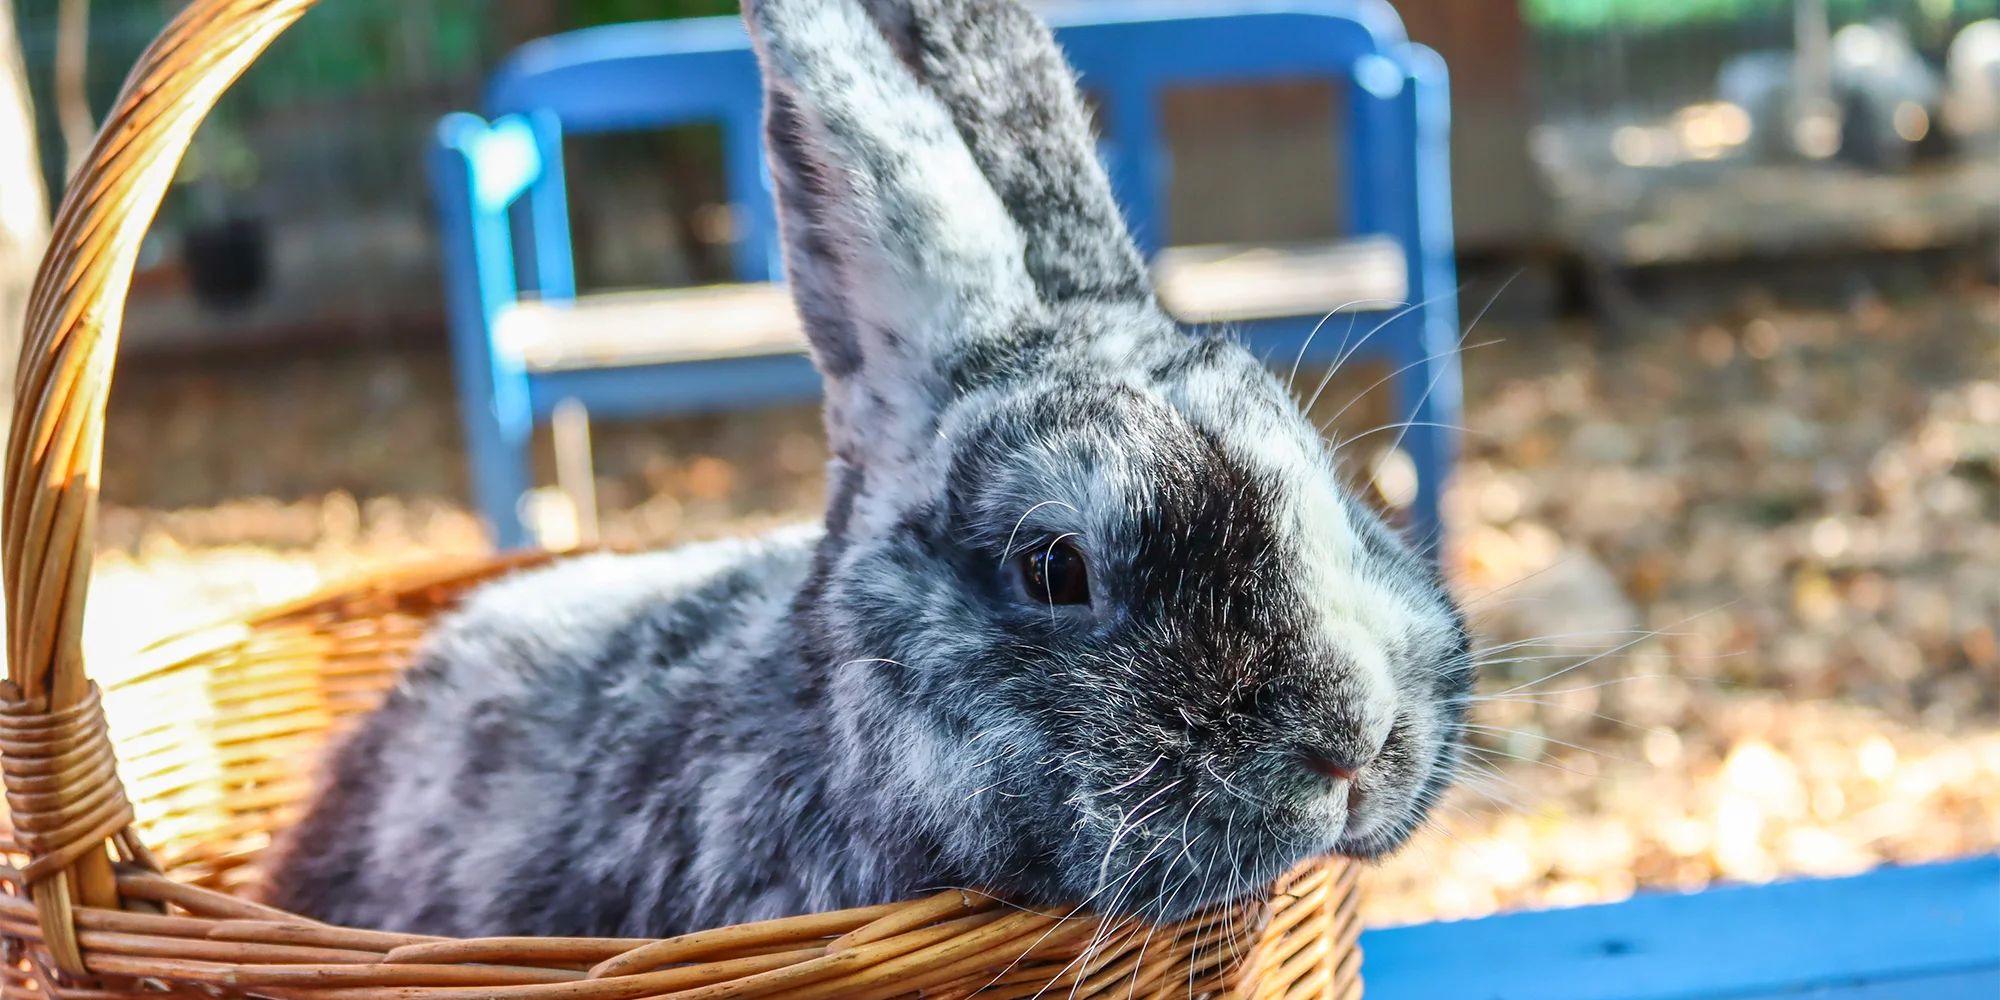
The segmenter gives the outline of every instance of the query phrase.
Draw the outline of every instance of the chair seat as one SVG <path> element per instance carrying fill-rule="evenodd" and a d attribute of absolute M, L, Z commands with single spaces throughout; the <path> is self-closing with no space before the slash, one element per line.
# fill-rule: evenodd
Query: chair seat
<path fill-rule="evenodd" d="M 800 353 L 807 347 L 790 295 L 782 286 L 760 283 L 596 294 L 562 302 L 527 301 L 508 307 L 494 321 L 494 341 L 536 373 L 612 367 L 641 366 Z M 1400 306 L 1407 296 L 1407 268 L 1402 250 L 1391 237 L 1371 237 L 1353 241 L 1275 246 L 1197 246 L 1166 249 L 1155 266 L 1158 295 L 1169 312 L 1189 323 L 1224 323 Z"/>
<path fill-rule="evenodd" d="M 515 353 L 531 372 L 668 364 L 721 359 L 800 353 L 806 349 L 802 328 L 789 293 L 780 285 L 760 283 L 596 294 L 561 302 L 524 301 L 506 309 L 494 320 L 494 340 L 501 350 Z"/>
<path fill-rule="evenodd" d="M 1225 323 L 1399 307 L 1407 303 L 1408 279 L 1406 258 L 1397 241 L 1384 235 L 1346 241 L 1258 246 L 1210 245 L 1169 248 L 1159 255 L 1155 267 L 1157 291 L 1163 307 L 1182 321 L 1192 323 Z"/>

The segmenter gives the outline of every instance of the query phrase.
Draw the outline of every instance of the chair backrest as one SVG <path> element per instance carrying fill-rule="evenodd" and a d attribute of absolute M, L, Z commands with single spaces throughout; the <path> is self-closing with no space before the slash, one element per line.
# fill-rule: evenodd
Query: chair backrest
<path fill-rule="evenodd" d="M 1157 110 L 1163 90 L 1174 87 L 1278 79 L 1329 78 L 1346 82 L 1347 213 L 1352 232 L 1414 238 L 1413 221 L 1398 217 L 1397 206 L 1409 205 L 1415 162 L 1398 148 L 1413 141 L 1393 108 L 1411 71 L 1400 59 L 1405 47 L 1401 23 L 1385 0 L 1176 0 L 1169 2 L 1039 4 L 1086 89 L 1100 100 L 1103 154 L 1136 239 L 1149 256 L 1169 240 L 1165 208 L 1171 168 Z M 528 194 L 526 210 L 515 210 L 528 238 L 518 241 L 522 271 L 546 300 L 575 295 L 561 152 L 563 136 L 716 122 L 722 128 L 726 187 L 737 221 L 734 265 L 739 281 L 773 280 L 780 276 L 776 225 L 761 148 L 761 98 L 755 62 L 740 18 L 726 17 L 623 24 L 568 32 L 525 44 L 503 63 L 490 82 L 483 110 L 495 122 L 525 121 L 538 147 L 534 174 L 515 191 Z M 475 175 L 485 167 L 472 157 Z"/>

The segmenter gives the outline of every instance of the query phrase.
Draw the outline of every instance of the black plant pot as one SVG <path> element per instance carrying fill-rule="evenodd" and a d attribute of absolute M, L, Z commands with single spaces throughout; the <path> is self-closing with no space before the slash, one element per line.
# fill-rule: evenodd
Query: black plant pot
<path fill-rule="evenodd" d="M 184 235 L 184 259 L 191 287 L 198 302 L 212 310 L 229 310 L 241 308 L 255 301 L 267 283 L 269 268 L 269 243 L 265 225 L 259 219 L 240 217 L 191 227 Z"/>

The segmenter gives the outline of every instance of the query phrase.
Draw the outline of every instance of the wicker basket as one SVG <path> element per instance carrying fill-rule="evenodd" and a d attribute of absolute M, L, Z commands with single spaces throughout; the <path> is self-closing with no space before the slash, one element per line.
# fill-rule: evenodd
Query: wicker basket
<path fill-rule="evenodd" d="M 62 208 L 31 302 L 7 467 L 4 546 L 9 678 L 0 689 L 0 753 L 14 834 L 0 868 L 0 995 L 109 1000 L 118 997 L 268 996 L 288 1000 L 574 1000 L 959 997 L 1232 996 L 1265 1000 L 1357 997 L 1360 993 L 1353 869 L 1340 861 L 1309 865 L 1274 887 L 1273 896 L 1169 927 L 1020 911 L 977 893 L 956 891 L 903 903 L 726 928 L 662 941 L 522 938 L 458 940 L 332 927 L 243 899 L 257 853 L 309 791 L 315 753 L 344 719 L 373 705 L 431 619 L 473 585 L 548 556 L 455 563 L 379 579 L 166 643 L 103 692 L 85 676 L 79 633 L 94 551 L 94 512 L 105 406 L 123 302 L 141 238 L 195 129 L 223 90 L 315 0 L 196 0 L 140 59 Z"/>

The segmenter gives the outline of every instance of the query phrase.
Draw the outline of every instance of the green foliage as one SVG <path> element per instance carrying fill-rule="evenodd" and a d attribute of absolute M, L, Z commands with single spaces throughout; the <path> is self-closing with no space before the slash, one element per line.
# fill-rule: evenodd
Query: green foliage
<path fill-rule="evenodd" d="M 734 14 L 739 10 L 737 0 L 573 0 L 565 5 L 565 21 L 569 27 L 581 27 L 620 22 Z"/>
<path fill-rule="evenodd" d="M 318 5 L 294 28 L 279 38 L 238 87 L 246 106 L 280 107 L 305 101 L 371 92 L 399 82 L 448 79 L 483 72 L 487 27 L 492 16 L 490 0 L 345 0 Z M 735 13 L 736 0 L 555 0 L 567 28 L 616 22 Z"/>
<path fill-rule="evenodd" d="M 400 81 L 446 79 L 479 72 L 484 26 L 490 14 L 486 0 L 435 0 L 415 5 L 403 0 L 346 0 L 317 6 L 273 44 L 236 89 L 249 104 L 271 107 L 315 99 L 367 92 Z"/>
<path fill-rule="evenodd" d="M 282 34 L 229 93 L 222 116 L 379 92 L 402 84 L 464 79 L 482 75 L 491 56 L 489 30 L 494 14 L 494 0 L 339 0 L 315 6 L 291 29 Z M 93 0 L 91 15 L 93 96 L 97 105 L 107 104 L 125 70 L 179 4 L 157 0 Z M 546 0 L 558 12 L 560 26 L 570 28 L 628 21 L 734 14 L 738 0 Z M 53 46 L 56 0 L 20 0 L 18 12 L 30 58 L 45 61 Z"/>
<path fill-rule="evenodd" d="M 1788 16 L 1795 0 L 1524 0 L 1524 14 L 1535 28 L 1554 31 L 1579 32 L 1618 28 L 1656 28 Z M 1855 20 L 1875 14 L 1919 13 L 1931 17 L 1963 19 L 1993 14 L 2000 5 L 1996 0 L 1828 0 L 1829 13 L 1837 20 Z"/>

